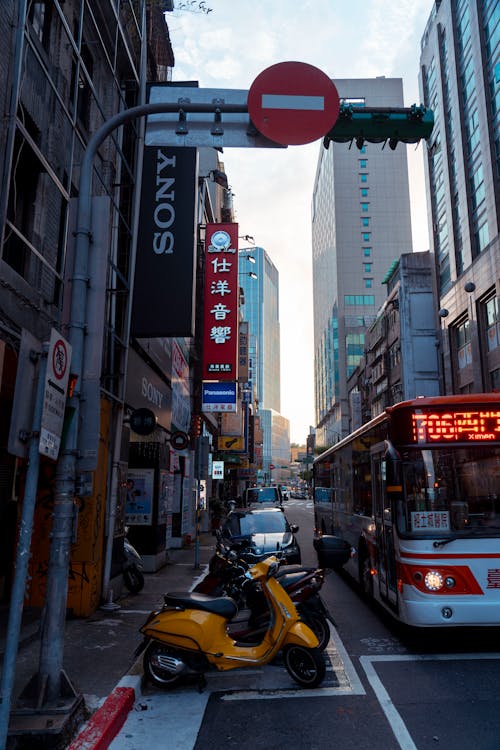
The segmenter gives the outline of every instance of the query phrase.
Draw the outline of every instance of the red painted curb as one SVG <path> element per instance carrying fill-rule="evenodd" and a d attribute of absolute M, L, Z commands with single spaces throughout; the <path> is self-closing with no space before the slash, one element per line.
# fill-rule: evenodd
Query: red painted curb
<path fill-rule="evenodd" d="M 71 744 L 68 750 L 106 750 L 123 725 L 135 701 L 135 692 L 133 688 L 127 687 L 116 687 L 97 711 L 92 716 L 79 735 Z"/>

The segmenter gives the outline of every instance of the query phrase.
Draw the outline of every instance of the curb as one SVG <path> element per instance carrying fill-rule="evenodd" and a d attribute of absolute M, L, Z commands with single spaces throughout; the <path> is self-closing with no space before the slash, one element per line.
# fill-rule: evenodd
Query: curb
<path fill-rule="evenodd" d="M 95 712 L 69 747 L 68 750 L 106 750 L 118 733 L 125 722 L 129 713 L 132 708 L 140 690 L 140 677 L 126 676 L 118 684 L 99 708 Z"/>

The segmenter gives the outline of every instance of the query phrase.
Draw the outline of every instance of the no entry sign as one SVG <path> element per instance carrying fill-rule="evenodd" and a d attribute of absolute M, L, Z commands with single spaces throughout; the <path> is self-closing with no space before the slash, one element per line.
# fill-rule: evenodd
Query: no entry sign
<path fill-rule="evenodd" d="M 269 67 L 259 74 L 250 87 L 248 95 L 248 111 L 253 123 L 260 133 L 277 143 L 284 145 L 295 145 L 308 143 L 324 136 L 333 126 L 337 119 L 340 108 L 339 97 L 336 87 L 326 74 L 317 68 L 308 64 L 299 62 L 282 62 Z"/>

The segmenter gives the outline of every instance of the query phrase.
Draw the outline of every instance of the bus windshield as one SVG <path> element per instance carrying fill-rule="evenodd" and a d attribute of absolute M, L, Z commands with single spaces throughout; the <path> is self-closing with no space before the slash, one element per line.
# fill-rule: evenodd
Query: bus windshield
<path fill-rule="evenodd" d="M 398 510 L 398 529 L 403 535 L 441 537 L 448 533 L 461 536 L 473 535 L 500 536 L 500 448 L 489 446 L 444 448 L 436 449 L 410 449 L 401 451 L 402 467 L 402 498 Z"/>

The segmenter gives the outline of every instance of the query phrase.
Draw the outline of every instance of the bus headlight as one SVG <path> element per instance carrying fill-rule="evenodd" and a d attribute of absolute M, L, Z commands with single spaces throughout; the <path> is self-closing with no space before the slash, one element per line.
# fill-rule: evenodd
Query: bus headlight
<path fill-rule="evenodd" d="M 432 591 L 437 591 L 441 589 L 444 584 L 444 580 L 442 575 L 437 571 L 431 571 L 433 570 L 427 572 L 425 576 L 424 581 L 426 588 Z"/>

